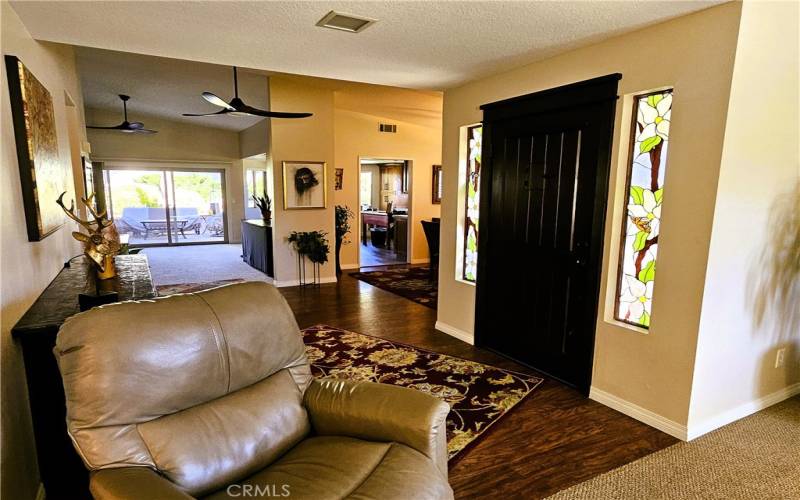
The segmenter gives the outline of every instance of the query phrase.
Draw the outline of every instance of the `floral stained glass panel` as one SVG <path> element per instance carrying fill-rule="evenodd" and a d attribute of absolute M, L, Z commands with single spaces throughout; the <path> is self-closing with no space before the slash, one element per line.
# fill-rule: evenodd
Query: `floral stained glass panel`
<path fill-rule="evenodd" d="M 480 181 L 482 134 L 482 125 L 467 127 L 467 144 L 466 197 L 464 251 L 463 279 L 475 283 L 477 272 L 479 208 L 480 204 Z"/>
<path fill-rule="evenodd" d="M 659 234 L 671 116 L 672 90 L 635 97 L 636 120 L 632 134 L 626 212 L 617 299 L 616 319 L 646 328 L 650 326 L 651 309 L 656 268 Z"/>

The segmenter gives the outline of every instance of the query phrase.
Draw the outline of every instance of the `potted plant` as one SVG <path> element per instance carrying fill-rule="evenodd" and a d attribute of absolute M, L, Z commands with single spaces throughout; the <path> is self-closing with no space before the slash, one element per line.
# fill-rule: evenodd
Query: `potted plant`
<path fill-rule="evenodd" d="M 260 210 L 264 221 L 269 224 L 271 220 L 271 200 L 265 190 L 262 197 L 255 195 L 252 196 L 257 206 Z"/>
<path fill-rule="evenodd" d="M 299 255 L 307 257 L 313 264 L 321 264 L 328 261 L 329 246 L 326 232 L 322 231 L 299 232 L 293 231 L 287 238 Z"/>
<path fill-rule="evenodd" d="M 335 233 L 336 238 L 335 243 L 335 252 L 336 272 L 337 276 L 341 274 L 340 259 L 340 252 L 342 244 L 350 242 L 345 240 L 345 239 L 351 228 L 350 223 L 350 219 L 354 218 L 354 215 L 348 206 L 343 206 L 337 205 L 335 208 Z"/>

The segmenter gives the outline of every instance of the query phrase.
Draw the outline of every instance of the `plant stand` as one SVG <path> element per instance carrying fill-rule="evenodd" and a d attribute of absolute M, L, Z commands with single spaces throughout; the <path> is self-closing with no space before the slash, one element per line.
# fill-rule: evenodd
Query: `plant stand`
<path fill-rule="evenodd" d="M 306 260 L 305 255 L 299 253 L 297 254 L 298 274 L 299 287 L 319 286 L 321 283 L 321 265 L 318 263 L 312 262 L 312 277 L 311 281 L 307 281 L 306 264 Z"/>

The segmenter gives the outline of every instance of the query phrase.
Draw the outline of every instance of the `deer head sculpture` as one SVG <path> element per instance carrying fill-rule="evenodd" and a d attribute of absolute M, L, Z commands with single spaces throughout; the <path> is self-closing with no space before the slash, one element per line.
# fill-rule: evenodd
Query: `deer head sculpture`
<path fill-rule="evenodd" d="M 84 244 L 84 254 L 94 262 L 98 270 L 98 277 L 105 279 L 115 277 L 113 258 L 121 249 L 120 238 L 113 221 L 107 218 L 107 214 L 105 210 L 99 213 L 93 206 L 94 193 L 87 198 L 80 199 L 94 220 L 83 220 L 75 212 L 74 199 L 68 209 L 63 202 L 64 191 L 57 200 L 58 205 L 62 207 L 66 215 L 86 229 L 88 234 L 76 231 L 72 233 L 73 237 Z"/>

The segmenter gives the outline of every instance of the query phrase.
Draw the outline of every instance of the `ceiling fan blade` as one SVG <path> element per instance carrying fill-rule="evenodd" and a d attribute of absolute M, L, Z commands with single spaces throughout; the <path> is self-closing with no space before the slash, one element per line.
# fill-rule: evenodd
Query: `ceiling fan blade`
<path fill-rule="evenodd" d="M 232 111 L 236 109 L 234 108 L 222 99 L 214 94 L 210 92 L 204 92 L 201 94 L 204 99 L 210 103 L 223 108 L 227 110 Z"/>
<path fill-rule="evenodd" d="M 124 130 L 126 129 L 123 123 L 118 125 L 114 126 L 88 126 L 87 124 L 86 128 L 91 129 L 112 130 Z"/>
<path fill-rule="evenodd" d="M 304 118 L 312 116 L 312 113 L 305 113 L 283 112 L 261 110 L 244 104 L 237 108 L 237 112 L 258 116 L 276 118 Z"/>
<path fill-rule="evenodd" d="M 224 109 L 217 112 L 200 114 L 186 113 L 181 114 L 184 116 L 194 117 L 211 116 L 217 115 L 226 114 L 227 114 L 231 112 L 231 110 L 225 109 Z"/>

